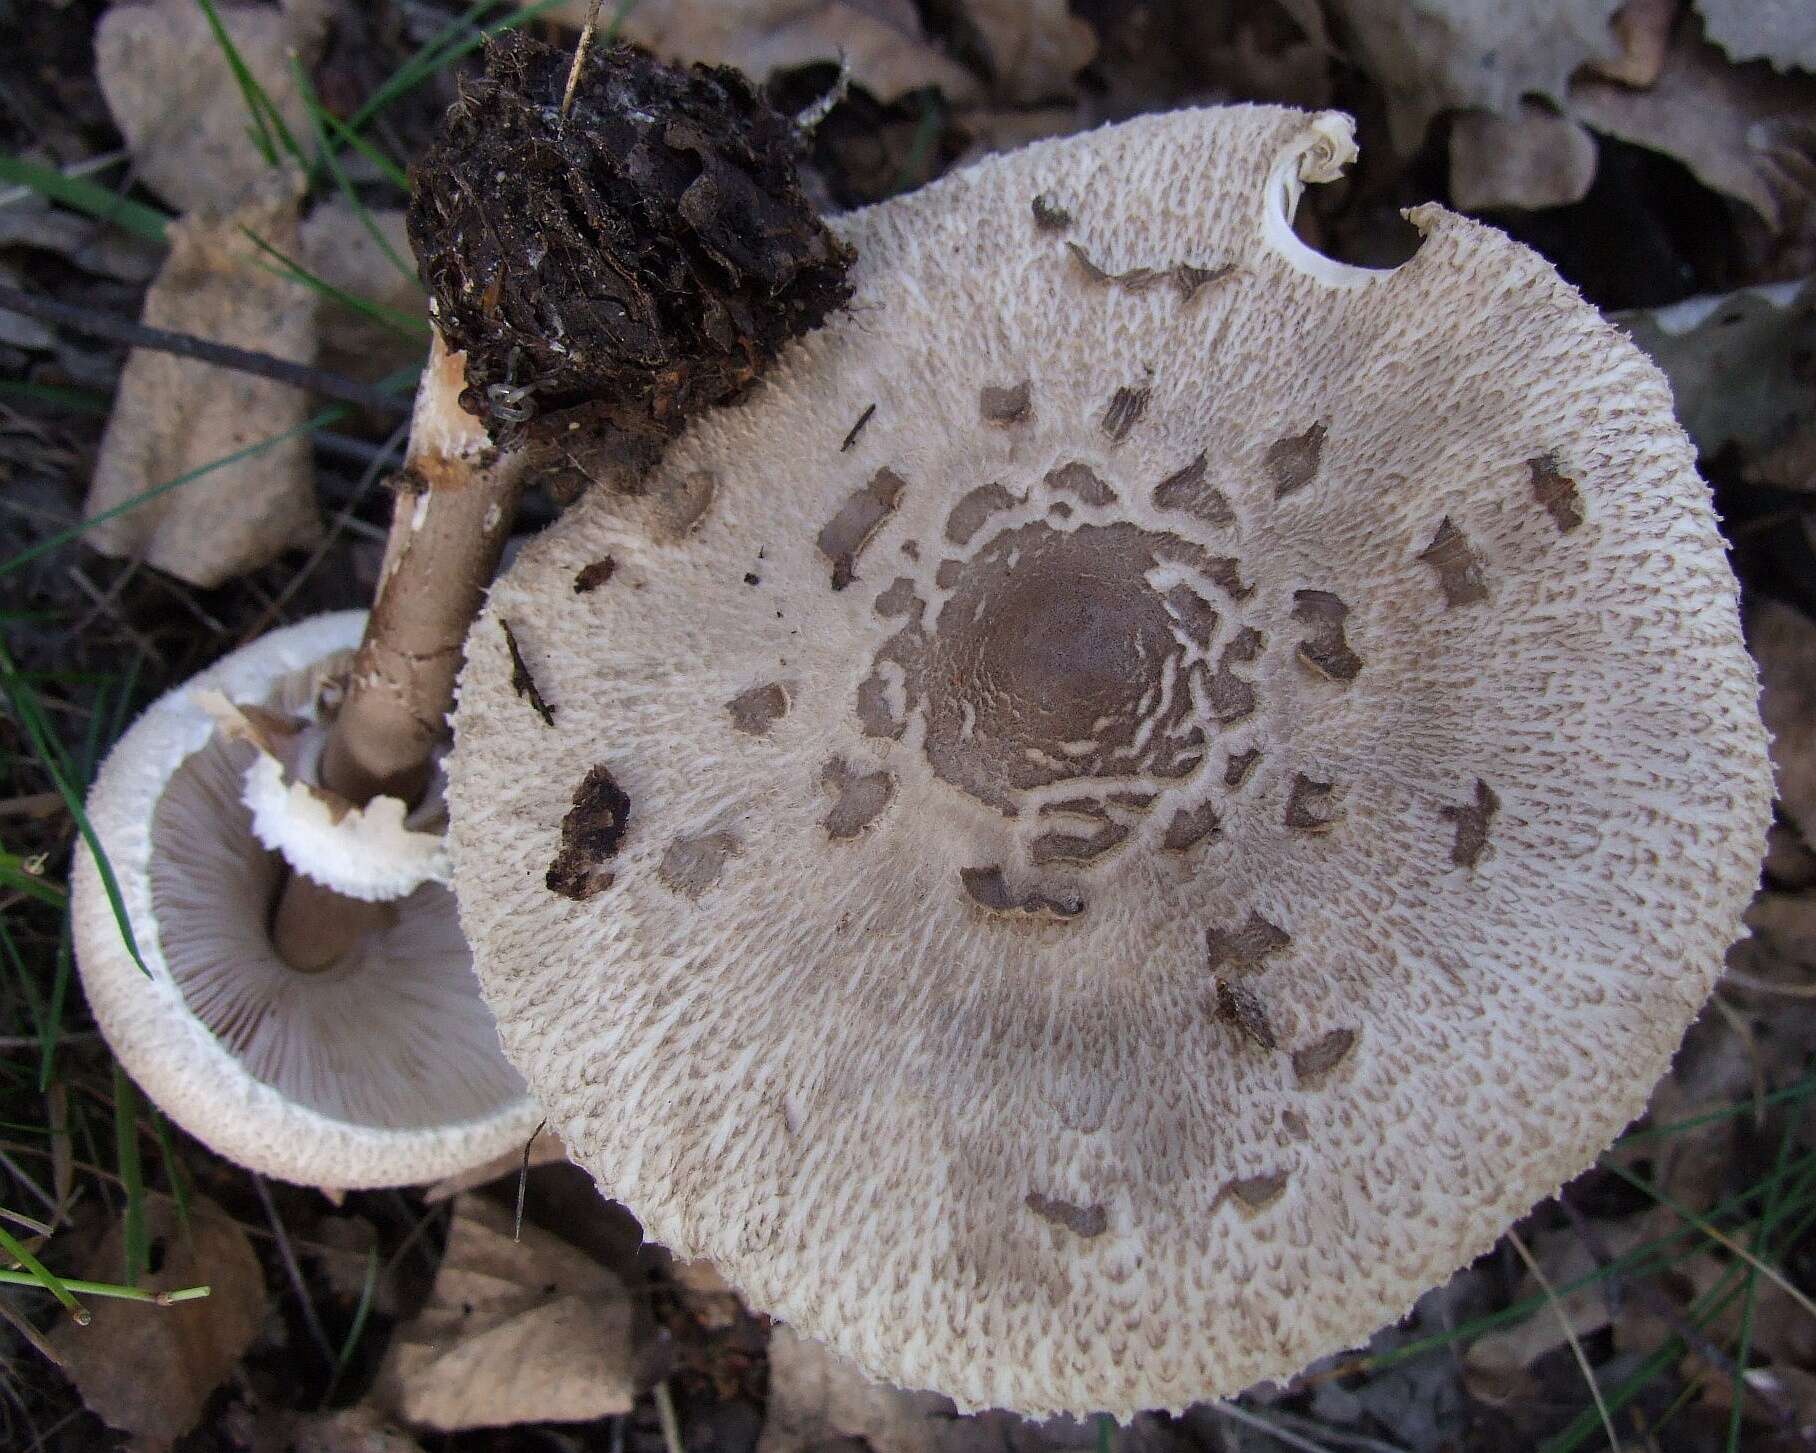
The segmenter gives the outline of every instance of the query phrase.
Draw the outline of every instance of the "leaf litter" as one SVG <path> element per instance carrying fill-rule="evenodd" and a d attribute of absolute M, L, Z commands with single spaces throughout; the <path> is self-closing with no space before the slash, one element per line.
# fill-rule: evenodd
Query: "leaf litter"
<path fill-rule="evenodd" d="M 743 65 L 785 116 L 826 98 L 842 56 L 853 88 L 804 141 L 810 200 L 853 205 L 922 183 L 983 152 L 1165 106 L 1247 98 L 1360 111 L 1365 148 L 1349 182 L 1307 195 L 1297 225 L 1310 242 L 1351 260 L 1379 263 L 1395 244 L 1398 207 L 1439 194 L 1517 228 L 1566 265 L 1582 238 L 1645 260 L 1630 271 L 1670 305 L 1620 316 L 1666 370 L 1730 526 L 1774 735 L 1782 811 L 1747 937 L 1634 1137 L 1519 1228 L 1545 1284 L 1505 1245 L 1423 1299 L 1404 1323 L 1284 1385 L 1122 1428 L 957 1415 L 941 1399 L 872 1385 L 810 1343 L 755 1319 L 710 1267 L 595 1245 L 592 1194 L 549 1133 L 530 1146 L 530 1201 L 552 1177 L 582 1182 L 565 1212 L 511 1235 L 520 1152 L 418 1197 L 354 1193 L 340 1212 L 293 1219 L 307 1294 L 347 1372 L 325 1412 L 284 1380 L 313 1355 L 278 1318 L 261 1316 L 171 1378 L 168 1399 L 77 1379 L 93 1405 L 157 1438 L 186 1418 L 247 1430 L 239 1444 L 358 1453 L 447 1446 L 439 1428 L 491 1426 L 488 1438 L 653 1453 L 664 1441 L 651 1386 L 664 1372 L 687 1449 L 776 1453 L 859 1440 L 883 1449 L 1225 1449 L 1590 1447 L 1600 1429 L 1563 1327 L 1576 1334 L 1625 1439 L 1664 1450 L 1793 1447 L 1816 1410 L 1816 1334 L 1798 1302 L 1735 1251 L 1750 1251 L 1807 1292 L 1811 1271 L 1794 1233 L 1816 1195 L 1803 1112 L 1816 1053 L 1816 746 L 1805 740 L 1816 688 L 1816 556 L 1807 527 L 1816 468 L 1811 114 L 1815 90 L 1797 4 L 1575 0 L 1504 6 L 1481 0 L 1296 0 L 1241 6 L 1149 0 L 1123 7 L 1038 1 L 641 1 L 623 17 L 624 32 L 672 56 Z M 191 0 L 110 9 L 96 39 L 99 82 L 135 169 L 110 184 L 188 213 L 171 236 L 213 225 L 229 296 L 300 284 L 269 256 L 240 253 L 218 220 L 284 183 L 261 151 L 247 98 Z M 310 149 L 316 130 L 288 62 L 291 48 L 343 123 L 367 92 L 386 71 L 474 38 L 451 3 L 381 4 L 366 19 L 324 4 L 214 6 L 271 114 Z M 91 613 L 76 642 L 85 662 L 141 661 L 140 692 L 184 674 L 185 655 L 244 628 L 289 579 L 278 544 L 225 568 L 207 597 L 182 592 L 156 558 L 102 576 L 98 604 L 46 570 L 31 576 L 36 599 Z M 252 229 L 333 288 L 418 317 L 422 299 L 371 233 L 400 253 L 402 198 L 368 156 L 345 149 L 346 191 L 315 174 L 302 201 Z M 214 546 L 193 519 L 234 518 L 275 477 L 350 504 L 308 599 L 360 605 L 377 562 L 377 508 L 359 504 L 357 475 L 383 465 L 378 426 L 351 419 L 330 450 L 271 451 L 231 499 L 162 528 L 181 553 Z M 0 209 L 0 262 L 24 281 L 130 314 L 156 245 L 31 195 Z M 412 364 L 421 345 L 318 296 L 292 355 L 368 380 Z M 94 434 L 54 412 L 0 434 L 24 501 L 68 498 Z M 35 388 L 114 387 L 113 360 L 15 327 L 0 353 Z M 455 82 L 433 65 L 365 137 L 399 163 L 412 160 Z M 138 488 L 229 453 L 224 436 L 191 450 L 168 419 Z M 233 1199 L 231 1172 L 188 1144 L 179 1153 L 210 1185 L 190 1208 L 205 1229 Z M 56 167 L 87 163 L 63 125 L 28 137 Z M 272 352 L 282 300 L 242 319 L 237 337 Z M 21 815 L 6 847 L 61 852 L 52 828 Z M 107 702 L 72 684 L 48 689 L 71 725 Z M 283 412 L 253 416 L 240 441 L 308 415 L 294 392 Z M 136 357 L 118 383 L 117 420 L 139 413 Z M 203 1268 L 219 1292 L 246 1259 L 235 1246 Z M 1671 211 L 1693 196 L 1711 234 L 1688 236 Z M 56 1263 L 117 1278 L 119 1251 Z M 68 640 L 27 636 L 33 670 Z M 120 1304 L 150 1328 L 184 1311 Z M 49 981 L 55 940 L 28 936 Z M 484 24 L 518 12 L 502 0 L 475 13 Z M 207 333 L 205 309 L 169 325 Z M 155 1246 L 167 1212 L 145 1201 Z M 52 1332 L 61 1357 L 79 1329 Z"/>
<path fill-rule="evenodd" d="M 635 1311 L 626 1287 L 615 1273 L 546 1231 L 527 1225 L 514 1230 L 512 1213 L 484 1197 L 468 1194 L 455 1199 L 446 1248 L 429 1302 L 417 1316 L 398 1327 L 375 1391 L 378 1405 L 413 1423 L 445 1431 L 525 1422 L 590 1420 L 630 1411 L 639 1389 L 640 1363 L 634 1332 Z"/>
<path fill-rule="evenodd" d="M 299 188 L 285 172 L 266 172 L 250 197 L 225 214 L 197 214 L 172 224 L 171 251 L 145 297 L 144 323 L 307 363 L 316 355 L 318 293 L 265 267 L 249 232 L 281 248 L 295 249 Z M 314 401 L 288 385 L 169 354 L 139 348 L 127 360 L 100 449 L 86 507 L 91 520 L 165 481 L 243 448 L 254 440 L 296 430 Z M 313 545 L 320 530 L 307 440 L 298 436 L 240 464 L 225 466 L 180 492 L 92 525 L 86 542 L 107 554 L 135 557 L 199 586 L 213 586 L 266 563 L 285 550 Z"/>

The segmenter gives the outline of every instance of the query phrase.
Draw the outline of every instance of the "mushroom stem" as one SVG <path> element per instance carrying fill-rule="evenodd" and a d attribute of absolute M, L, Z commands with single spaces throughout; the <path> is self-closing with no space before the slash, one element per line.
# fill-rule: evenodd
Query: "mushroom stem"
<path fill-rule="evenodd" d="M 270 928 L 273 941 L 288 967 L 304 974 L 327 970 L 365 934 L 388 926 L 399 916 L 393 904 L 352 899 L 300 873 L 288 873 L 277 893 Z"/>
<path fill-rule="evenodd" d="M 465 354 L 451 351 L 437 331 L 416 396 L 410 438 L 376 596 L 343 702 L 322 753 L 319 784 L 358 806 L 384 794 L 415 802 L 431 778 L 433 749 L 443 740 L 464 640 L 509 533 L 523 477 L 523 454 L 495 449 L 483 424 L 459 406 L 465 382 Z M 272 918 L 273 941 L 284 961 L 305 972 L 327 967 L 374 925 L 370 905 L 343 897 L 298 875 L 290 875 L 280 889 Z"/>

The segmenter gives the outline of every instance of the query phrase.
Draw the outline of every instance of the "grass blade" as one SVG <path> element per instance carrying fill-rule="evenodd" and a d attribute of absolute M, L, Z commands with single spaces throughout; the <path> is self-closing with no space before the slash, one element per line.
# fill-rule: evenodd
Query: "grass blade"
<path fill-rule="evenodd" d="M 331 1402 L 338 1384 L 359 1344 L 375 1299 L 380 1263 L 376 1246 L 368 1247 L 366 1268 L 359 1298 L 349 1330 L 336 1356 L 334 1366 L 322 1399 L 323 1406 Z"/>
<path fill-rule="evenodd" d="M 31 562 L 77 539 L 95 525 L 124 514 L 152 500 L 227 466 L 255 456 L 289 439 L 329 427 L 347 417 L 353 411 L 347 405 L 335 405 L 290 428 L 209 462 L 160 485 L 154 486 L 43 540 L 0 563 L 0 580 Z M 421 370 L 413 367 L 399 371 L 380 380 L 373 386 L 389 392 L 413 387 Z"/>
<path fill-rule="evenodd" d="M 243 96 L 252 119 L 255 143 L 267 164 L 274 165 L 278 162 L 277 147 L 281 146 L 306 172 L 309 164 L 270 98 L 248 68 L 222 22 L 213 0 L 196 0 Z"/>
<path fill-rule="evenodd" d="M 27 867 L 26 860 L 15 854 L 0 849 L 0 887 L 16 891 L 54 908 L 61 908 L 67 905 L 67 890 L 61 885 L 47 880 Z"/>
<path fill-rule="evenodd" d="M 1594 1371 L 1567 1310 L 1535 1257 L 1515 1229 L 1509 1227 L 1506 1237 L 1549 1302 L 1589 1391 L 1606 1435 L 1610 1450 L 1619 1449 L 1620 1441 Z"/>
<path fill-rule="evenodd" d="M 139 1097 L 135 1087 L 116 1061 L 113 1067 L 114 1114 L 117 1167 L 126 1201 L 123 1219 L 124 1279 L 128 1285 L 137 1286 L 149 1267 L 149 1243 L 145 1215 L 145 1191 L 138 1142 Z"/>
<path fill-rule="evenodd" d="M 310 433 L 338 422 L 352 412 L 348 406 L 336 405 L 293 427 L 198 467 L 160 485 L 154 486 L 110 508 L 50 536 L 0 564 L 1 579 L 32 561 L 80 538 L 86 531 L 105 520 L 116 517 L 219 469 L 255 456 L 290 438 Z"/>
<path fill-rule="evenodd" d="M 101 417 L 107 416 L 112 410 L 112 398 L 88 391 L 26 381 L 0 379 L 0 399 L 10 398 L 46 403 L 75 412 Z"/>
<path fill-rule="evenodd" d="M 167 1118 L 153 1105 L 151 1109 L 151 1118 L 174 1204 L 179 1227 L 187 1235 L 190 1229 L 190 1188 L 187 1169 L 177 1154 Z"/>
<path fill-rule="evenodd" d="M 434 37 L 369 97 L 346 122 L 349 129 L 358 132 L 379 112 L 437 72 L 479 48 L 496 35 L 528 23 L 564 1 L 560 0 L 536 0 L 513 14 L 436 49 L 440 37 Z M 471 26 L 477 17 L 496 7 L 498 0 L 481 0 L 443 31 L 443 35 L 453 35 Z"/>
<path fill-rule="evenodd" d="M 55 1284 L 66 1292 L 78 1292 L 84 1295 L 164 1306 L 205 1298 L 211 1294 L 211 1286 L 202 1285 L 162 1292 L 153 1292 L 134 1287 L 75 1279 L 60 1279 Z M 0 1285 L 38 1286 L 55 1293 L 54 1289 L 37 1275 L 0 1270 Z M 71 1298 L 66 1301 L 60 1295 L 59 1300 L 69 1307 L 78 1325 L 87 1325 L 91 1315 Z"/>
<path fill-rule="evenodd" d="M 350 130 L 345 123 L 331 113 L 323 110 L 319 117 L 335 134 L 337 140 L 356 151 L 362 156 L 389 181 L 407 196 L 411 190 L 410 180 L 405 170 L 371 143 L 357 133 Z M 331 156 L 331 152 L 324 152 L 324 160 Z"/>
<path fill-rule="evenodd" d="M 62 1034 L 64 1008 L 73 971 L 73 945 L 71 919 L 65 914 L 60 930 L 51 995 L 45 1016 L 38 1079 L 40 1092 L 48 1095 L 55 1080 L 55 1058 Z"/>
<path fill-rule="evenodd" d="M 414 285 L 418 282 L 415 269 L 404 262 L 358 196 L 335 155 L 324 129 L 322 119 L 326 114 L 297 57 L 293 53 L 290 62 L 296 83 L 304 98 L 322 160 L 332 174 L 337 186 L 363 228 L 396 270 Z"/>
<path fill-rule="evenodd" d="M 277 270 L 345 307 L 361 314 L 406 337 L 427 340 L 431 327 L 425 317 L 417 317 L 347 292 L 317 275 L 247 228 L 242 226 L 240 232 L 276 264 Z"/>
<path fill-rule="evenodd" d="M 1727 1442 L 1728 1453 L 1740 1453 L 1743 1412 L 1746 1402 L 1745 1374 L 1752 1352 L 1755 1329 L 1754 1321 L 1760 1277 L 1755 1269 L 1749 1268 L 1746 1278 L 1734 1360 L 1735 1376 L 1732 1392 Z M 1774 1163 L 1774 1171 L 1782 1173 L 1788 1164 L 1791 1150 L 1801 1125 L 1802 1115 L 1788 1116 Z M 1750 1240 L 1750 1249 L 1756 1257 L 1765 1250 L 1764 1226 L 1782 1201 L 1783 1185 L 1782 1181 L 1768 1197 L 1761 1220 Z"/>
<path fill-rule="evenodd" d="M 87 1325 L 91 1316 L 75 1297 L 69 1284 L 54 1275 L 21 1243 L 0 1225 L 0 1251 L 23 1269 L 23 1273 L 0 1271 L 0 1280 L 17 1285 L 36 1285 L 51 1293 L 70 1313 L 79 1325 Z"/>
<path fill-rule="evenodd" d="M 0 682 L 42 766 L 46 769 L 96 863 L 104 889 L 128 952 L 143 973 L 150 974 L 137 944 L 113 870 L 85 812 L 81 797 L 68 775 L 67 764 L 60 762 L 61 754 L 38 705 L 34 690 L 20 679 L 11 653 L 0 643 Z"/>
<path fill-rule="evenodd" d="M 118 195 L 107 187 L 80 177 L 69 176 L 54 168 L 16 156 L 0 155 L 0 180 L 24 186 L 53 202 L 87 214 L 146 240 L 162 244 L 167 241 L 168 216 L 154 208 Z"/>

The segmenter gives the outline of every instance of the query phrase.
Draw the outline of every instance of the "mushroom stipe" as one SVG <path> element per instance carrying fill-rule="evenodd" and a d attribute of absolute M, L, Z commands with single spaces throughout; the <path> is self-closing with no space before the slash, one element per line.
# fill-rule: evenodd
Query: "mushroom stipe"
<path fill-rule="evenodd" d="M 680 1258 L 708 1258 L 751 1302 L 892 1382 L 1033 1414 L 1184 1406 L 1358 1345 L 1587 1164 L 1638 1114 L 1739 933 L 1770 818 L 1771 781 L 1723 543 L 1661 375 L 1529 250 L 1438 206 L 1413 209 L 1423 245 L 1394 272 L 1346 268 L 1307 249 L 1290 227 L 1301 186 L 1334 179 L 1354 152 L 1347 118 L 1247 106 L 1151 117 L 992 159 L 832 225 L 856 253 L 851 310 L 786 348 L 758 393 L 690 424 L 638 496 L 595 491 L 523 554 L 489 599 L 527 642 L 561 729 L 527 731 L 502 631 L 473 633 L 450 764 L 451 852 L 462 920 L 506 1046 L 576 1159 Z M 577 903 L 546 886 L 587 762 L 602 762 L 636 812 L 614 822 L 605 888 Z M 576 596 L 577 572 L 608 556 L 628 581 Z M 1165 283 L 1178 262 L 1219 276 Z M 764 550 L 760 592 L 741 582 Z"/>

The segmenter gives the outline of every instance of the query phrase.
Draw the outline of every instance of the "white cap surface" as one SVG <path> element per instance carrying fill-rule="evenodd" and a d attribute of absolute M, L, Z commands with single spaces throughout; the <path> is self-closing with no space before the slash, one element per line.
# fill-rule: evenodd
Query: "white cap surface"
<path fill-rule="evenodd" d="M 433 1181 L 523 1144 L 541 1118 L 499 1050 L 494 1027 L 478 992 L 448 890 L 428 884 L 397 901 L 395 921 L 321 974 L 297 973 L 277 959 L 266 930 L 280 862 L 254 838 L 242 794 L 254 747 L 222 737 L 201 701 L 209 693 L 308 719 L 316 714 L 322 685 L 359 642 L 365 615 L 346 611 L 273 632 L 158 700 L 120 740 L 97 775 L 86 809 L 117 881 L 149 978 L 127 951 L 91 853 L 77 853 L 73 910 L 78 961 L 90 1006 L 119 1060 L 168 1115 L 218 1153 L 288 1181 L 348 1188 Z"/>
<path fill-rule="evenodd" d="M 471 636 L 450 769 L 451 848 L 462 919 L 506 1045 L 577 1160 L 681 1258 L 708 1258 L 753 1301 L 891 1382 L 1032 1413 L 1176 1406 L 1241 1388 L 1367 1338 L 1587 1163 L 1635 1116 L 1711 986 L 1757 874 L 1772 793 L 1732 574 L 1660 373 L 1526 248 L 1436 206 L 1417 209 L 1422 248 L 1396 272 L 1362 272 L 1308 253 L 1284 220 L 1301 179 L 1327 179 L 1352 150 L 1344 117 L 1235 107 L 1147 118 L 992 160 L 837 224 L 859 253 L 850 312 L 791 348 L 748 402 L 698 419 L 639 498 L 596 491 L 521 555 Z M 507 623 L 554 726 L 515 693 Z"/>

